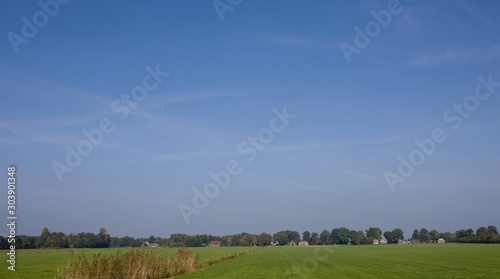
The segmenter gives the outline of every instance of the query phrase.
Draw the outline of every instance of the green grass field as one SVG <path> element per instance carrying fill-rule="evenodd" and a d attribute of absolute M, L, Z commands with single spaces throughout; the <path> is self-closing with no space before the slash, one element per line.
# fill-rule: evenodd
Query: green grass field
<path fill-rule="evenodd" d="M 7 250 L 0 250 L 2 257 L 0 273 L 0 278 L 14 278 L 25 279 L 53 278 L 58 266 L 65 266 L 69 261 L 72 262 L 78 260 L 78 257 L 83 253 L 89 257 L 95 254 L 109 255 L 116 254 L 119 250 L 124 252 L 139 248 L 122 249 L 114 248 L 108 249 L 52 249 L 30 250 L 20 250 L 16 251 L 16 271 L 14 272 L 7 269 L 8 265 L 7 260 Z M 226 255 L 235 254 L 239 252 L 249 250 L 249 247 L 225 247 L 221 248 L 190 248 L 199 255 L 199 262 L 202 263 L 210 259 Z M 170 248 L 162 248 L 158 249 L 146 249 L 149 251 L 160 254 L 164 256 L 173 256 L 178 249 Z"/>
<path fill-rule="evenodd" d="M 448 244 L 441 245 L 430 244 L 428 245 L 402 245 L 356 246 L 303 247 L 269 247 L 222 262 L 207 267 L 203 270 L 176 277 L 181 279 L 200 278 L 500 278 L 500 245 Z M 18 251 L 17 257 L 16 272 L 7 271 L 7 263 L 4 259 L 0 273 L 0 278 L 53 278 L 57 266 L 65 265 L 68 261 L 76 260 L 83 251 L 88 257 L 96 253 L 107 254 L 115 254 L 118 250 L 127 251 L 127 249 L 67 249 L 65 250 L 30 250 Z M 246 247 L 221 247 L 219 248 L 197 248 L 191 249 L 199 254 L 200 263 L 220 256 L 233 254 L 250 249 Z M 150 249 L 162 255 L 169 256 L 174 254 L 178 249 Z"/>
<path fill-rule="evenodd" d="M 471 244 L 463 245 L 451 244 L 435 245 L 394 245 L 372 246 L 334 246 L 329 249 L 317 247 L 272 247 L 261 249 L 249 254 L 211 266 L 201 271 L 177 277 L 182 279 L 201 278 L 500 278 L 500 245 L 475 245 Z"/>

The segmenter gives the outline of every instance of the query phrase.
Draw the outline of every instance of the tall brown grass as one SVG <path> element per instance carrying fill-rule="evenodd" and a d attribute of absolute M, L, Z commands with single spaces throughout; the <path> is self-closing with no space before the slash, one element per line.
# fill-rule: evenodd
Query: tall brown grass
<path fill-rule="evenodd" d="M 116 255 L 108 256 L 104 256 L 100 254 L 95 255 L 90 259 L 83 255 L 79 256 L 79 259 L 76 263 L 70 264 L 63 268 L 57 268 L 55 279 L 147 279 L 168 278 L 185 273 L 197 270 L 199 266 L 197 262 L 197 257 L 191 250 L 183 249 L 176 252 L 174 256 L 167 258 L 151 252 L 139 251 L 132 251 L 125 253 L 118 252 Z"/>

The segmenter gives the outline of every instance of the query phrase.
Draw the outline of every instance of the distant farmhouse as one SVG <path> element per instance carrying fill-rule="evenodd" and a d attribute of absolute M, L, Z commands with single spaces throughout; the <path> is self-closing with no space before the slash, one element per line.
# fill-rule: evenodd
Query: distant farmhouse
<path fill-rule="evenodd" d="M 220 247 L 221 245 L 221 241 L 218 241 L 214 240 L 209 242 L 208 247 Z"/>
<path fill-rule="evenodd" d="M 299 246 L 309 246 L 309 243 L 307 241 L 303 240 L 299 242 L 298 245 Z"/>
<path fill-rule="evenodd" d="M 141 246 L 143 248 L 159 248 L 159 245 L 155 243 L 144 242 Z"/>
<path fill-rule="evenodd" d="M 374 238 L 373 243 L 374 245 L 383 244 L 387 244 L 387 241 L 384 239 L 379 239 L 381 240 L 375 239 Z"/>
<path fill-rule="evenodd" d="M 442 244 L 444 244 L 446 242 L 445 239 L 441 238 L 439 238 L 437 242 L 437 243 Z"/>

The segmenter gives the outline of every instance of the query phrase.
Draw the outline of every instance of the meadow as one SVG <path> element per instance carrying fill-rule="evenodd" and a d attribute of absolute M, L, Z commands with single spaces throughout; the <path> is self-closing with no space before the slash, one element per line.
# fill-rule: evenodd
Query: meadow
<path fill-rule="evenodd" d="M 6 250 L 0 250 L 3 259 L 0 271 L 0 278 L 38 279 L 41 278 L 54 278 L 57 267 L 66 266 L 68 262 L 74 262 L 78 261 L 79 256 L 83 254 L 91 258 L 94 254 L 109 255 L 115 255 L 118 251 L 125 252 L 135 250 L 142 250 L 139 248 L 105 248 L 103 249 L 38 249 L 20 250 L 16 251 L 16 271 L 14 272 L 8 270 Z M 219 257 L 249 250 L 249 247 L 225 247 L 221 248 L 189 248 L 198 255 L 198 259 L 201 264 L 211 259 Z M 160 248 L 158 249 L 141 249 L 149 252 L 157 253 L 165 257 L 174 255 L 179 250 L 174 248 Z"/>
<path fill-rule="evenodd" d="M 422 245 L 390 245 L 368 246 L 332 246 L 328 248 L 320 247 L 272 247 L 259 250 L 251 254 L 246 255 L 212 266 L 200 272 L 196 272 L 177 277 L 182 279 L 203 278 L 500 278 L 500 245 L 448 244 L 424 244 Z"/>
<path fill-rule="evenodd" d="M 499 278 L 500 270 L 500 245 L 462 244 L 424 244 L 420 245 L 338 246 L 298 247 L 268 247 L 221 262 L 206 266 L 202 270 L 175 277 L 180 279 L 203 278 Z M 0 272 L 0 278 L 53 278 L 57 266 L 61 266 L 70 261 L 76 261 L 81 253 L 91 257 L 94 253 L 109 254 L 115 254 L 118 250 L 127 251 L 127 249 L 66 249 L 64 250 L 29 250 L 19 251 L 16 272 L 8 271 L 6 263 Z M 199 262 L 203 263 L 215 258 L 248 250 L 248 247 L 221 247 L 217 248 L 191 248 L 199 257 Z M 151 249 L 151 250 L 165 256 L 172 256 L 178 250 L 173 248 Z"/>

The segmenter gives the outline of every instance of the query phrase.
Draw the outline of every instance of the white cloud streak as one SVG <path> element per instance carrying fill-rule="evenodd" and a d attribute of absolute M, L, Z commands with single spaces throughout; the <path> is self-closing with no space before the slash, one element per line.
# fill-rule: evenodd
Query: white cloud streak
<path fill-rule="evenodd" d="M 408 65 L 415 67 L 432 67 L 450 64 L 464 64 L 488 62 L 488 61 L 500 59 L 500 44 L 496 44 L 486 48 L 471 47 L 453 48 L 436 53 L 423 54 L 413 58 L 408 61 Z"/>

